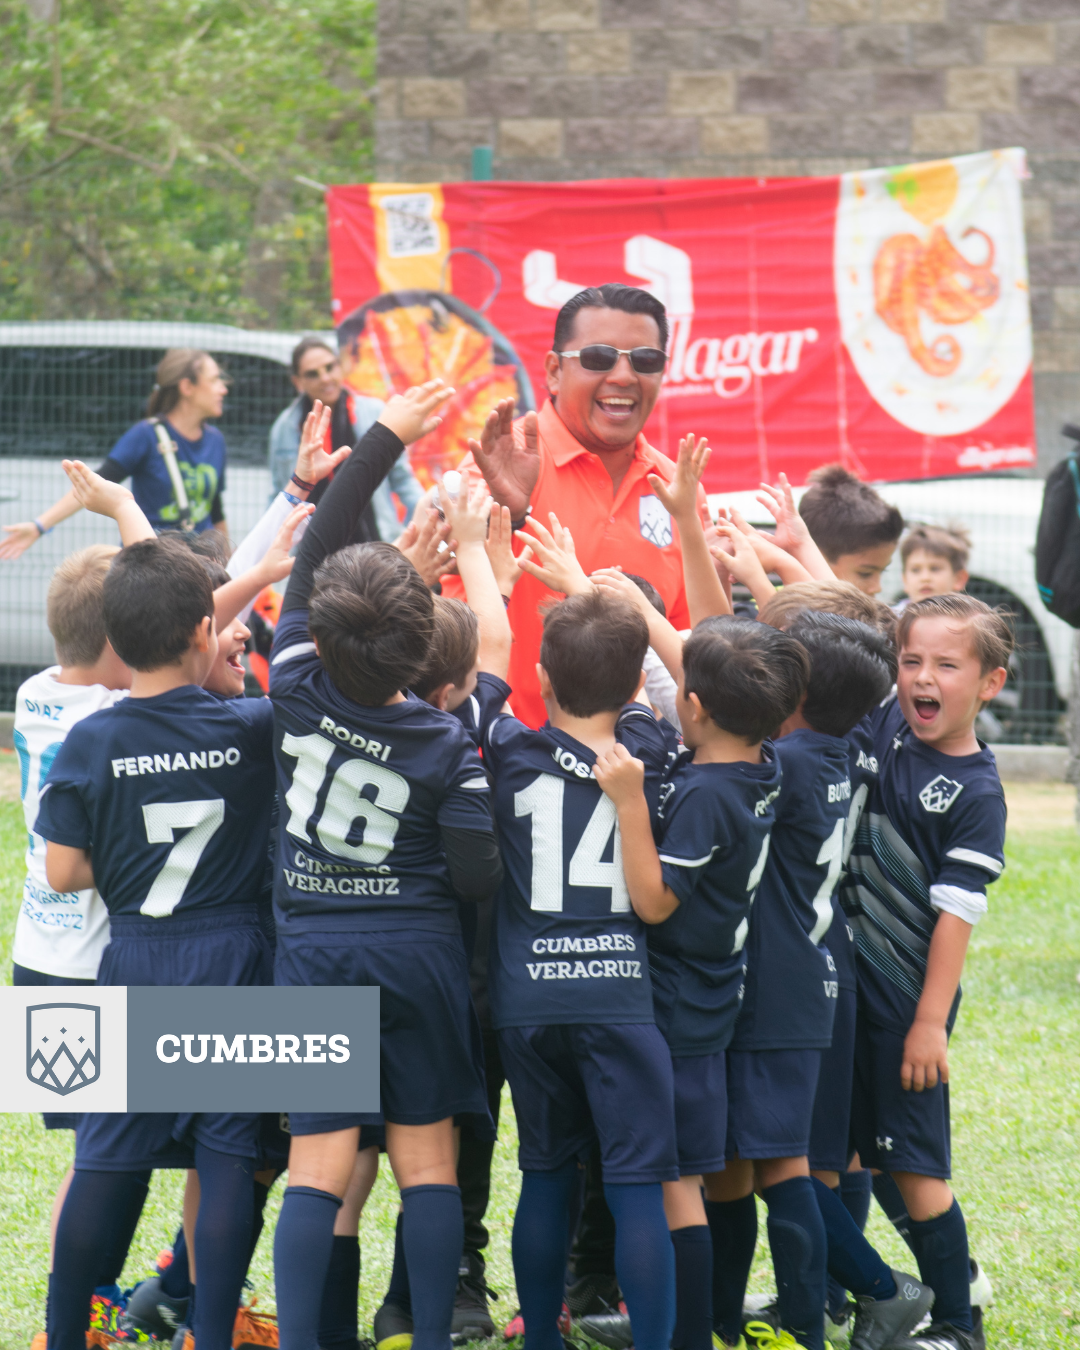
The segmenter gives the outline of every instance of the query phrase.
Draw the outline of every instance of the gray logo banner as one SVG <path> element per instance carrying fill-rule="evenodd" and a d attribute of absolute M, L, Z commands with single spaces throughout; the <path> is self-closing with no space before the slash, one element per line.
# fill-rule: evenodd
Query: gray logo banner
<path fill-rule="evenodd" d="M 380 1107 L 379 1062 L 379 989 L 375 987 L 128 987 L 128 1110 L 201 1112 L 378 1111 Z"/>

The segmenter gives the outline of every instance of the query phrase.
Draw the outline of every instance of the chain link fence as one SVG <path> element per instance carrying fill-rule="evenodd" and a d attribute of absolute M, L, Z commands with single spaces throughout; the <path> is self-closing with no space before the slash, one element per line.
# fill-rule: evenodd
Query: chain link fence
<path fill-rule="evenodd" d="M 294 396 L 287 365 L 299 334 L 253 332 L 216 325 L 122 322 L 0 323 L 0 523 L 34 518 L 68 488 L 59 460 L 78 456 L 96 467 L 130 424 L 143 416 L 156 365 L 169 346 L 208 349 L 230 377 L 231 387 L 220 426 L 230 451 L 224 500 L 233 541 L 240 541 L 263 511 L 271 489 L 266 463 L 268 432 L 275 417 Z M 1018 649 L 1005 692 L 993 705 L 991 735 L 1004 742 L 1063 743 L 1074 632 L 1043 610 L 1034 582 L 1032 554 L 1043 483 L 1031 477 L 989 476 L 880 485 L 881 494 L 900 508 L 908 522 L 962 523 L 972 535 L 969 590 L 993 604 L 1004 604 L 1015 615 Z M 0 709 L 11 710 L 17 686 L 30 674 L 55 660 L 45 621 L 45 597 L 51 573 L 64 556 L 93 542 L 117 542 L 113 522 L 81 513 L 59 526 L 14 562 L 0 562 Z M 771 524 L 749 493 L 714 499 L 735 502 L 751 520 Z M 898 558 L 883 578 L 883 595 L 892 601 L 902 593 Z"/>

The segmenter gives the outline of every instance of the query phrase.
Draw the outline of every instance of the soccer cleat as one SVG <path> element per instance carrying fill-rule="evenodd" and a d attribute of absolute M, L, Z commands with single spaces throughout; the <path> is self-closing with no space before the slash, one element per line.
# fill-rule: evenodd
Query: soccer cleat
<path fill-rule="evenodd" d="M 124 1312 L 119 1321 L 118 1339 L 142 1343 L 149 1339 L 170 1340 L 186 1316 L 189 1302 L 188 1298 L 174 1299 L 161 1291 L 161 1275 L 155 1275 L 137 1284 L 128 1294 Z"/>
<path fill-rule="evenodd" d="M 376 1350 L 410 1350 L 413 1337 L 413 1321 L 411 1313 L 396 1303 L 385 1301 L 375 1313 L 373 1321 L 373 1330 Z"/>
<path fill-rule="evenodd" d="M 767 1294 L 747 1295 L 744 1299 L 742 1313 L 743 1329 L 745 1335 L 746 1326 L 752 1321 L 762 1322 L 772 1326 L 774 1330 L 779 1330 L 780 1325 L 777 1294 Z"/>
<path fill-rule="evenodd" d="M 633 1336 L 629 1317 L 626 1312 L 624 1303 L 616 1310 L 586 1315 L 576 1320 L 577 1329 L 592 1340 L 608 1347 L 612 1350 L 625 1350 L 633 1344 Z"/>
<path fill-rule="evenodd" d="M 897 1287 L 895 1295 L 890 1299 L 876 1300 L 864 1295 L 857 1298 L 854 1324 L 851 1335 L 850 1350 L 880 1350 L 905 1340 L 930 1311 L 934 1301 L 934 1290 L 921 1284 L 916 1278 L 894 1269 L 892 1273 Z"/>
<path fill-rule="evenodd" d="M 183 1325 L 176 1331 L 171 1343 L 171 1350 L 195 1350 L 195 1339 L 191 1328 Z"/>
<path fill-rule="evenodd" d="M 125 1300 L 118 1285 L 100 1287 L 93 1292 L 90 1303 L 89 1329 L 114 1339 L 118 1332 L 120 1320 L 125 1310 Z"/>
<path fill-rule="evenodd" d="M 973 1322 L 972 1341 L 975 1350 L 986 1350 L 986 1340 L 982 1308 L 976 1305 L 971 1308 Z"/>
<path fill-rule="evenodd" d="M 970 1290 L 970 1301 L 972 1308 L 978 1307 L 984 1310 L 992 1305 L 994 1292 L 992 1283 L 988 1275 L 975 1259 L 971 1257 L 970 1262 L 971 1275 Z"/>
<path fill-rule="evenodd" d="M 47 1350 L 47 1332 L 39 1332 L 34 1334 L 31 1344 L 30 1350 Z"/>
<path fill-rule="evenodd" d="M 747 1350 L 746 1342 L 744 1337 L 740 1336 L 737 1342 L 731 1345 L 715 1330 L 712 1334 L 712 1344 L 713 1350 Z"/>
<path fill-rule="evenodd" d="M 277 1350 L 279 1343 L 279 1332 L 276 1317 L 255 1313 L 250 1305 L 238 1308 L 234 1324 L 232 1343 L 233 1350 Z"/>
<path fill-rule="evenodd" d="M 520 1308 L 503 1330 L 503 1338 L 509 1341 L 525 1335 L 525 1328 L 523 1316 Z M 569 1308 L 564 1301 L 557 1323 L 557 1328 L 564 1341 L 571 1334 L 571 1318 Z"/>
<path fill-rule="evenodd" d="M 85 1337 L 87 1350 L 115 1350 L 115 1340 L 103 1331 L 91 1329 L 85 1333 Z"/>
<path fill-rule="evenodd" d="M 744 1326 L 744 1336 L 754 1343 L 758 1350 L 806 1350 L 789 1331 L 775 1328 L 769 1323 L 764 1321 L 749 1321 Z"/>
<path fill-rule="evenodd" d="M 569 1285 L 566 1291 L 566 1302 L 572 1317 L 576 1319 L 587 1315 L 611 1312 L 619 1303 L 621 1296 L 616 1277 L 610 1274 L 586 1273 Z"/>
<path fill-rule="evenodd" d="M 977 1341 L 973 1333 L 945 1323 L 932 1323 L 926 1332 L 911 1337 L 904 1343 L 906 1350 L 976 1350 Z"/>
<path fill-rule="evenodd" d="M 484 1260 L 477 1253 L 464 1251 L 459 1269 L 451 1327 L 451 1341 L 455 1344 L 463 1344 L 468 1341 L 491 1338 L 495 1333 L 495 1327 L 487 1306 L 488 1299 L 494 1297 L 486 1285 Z"/>

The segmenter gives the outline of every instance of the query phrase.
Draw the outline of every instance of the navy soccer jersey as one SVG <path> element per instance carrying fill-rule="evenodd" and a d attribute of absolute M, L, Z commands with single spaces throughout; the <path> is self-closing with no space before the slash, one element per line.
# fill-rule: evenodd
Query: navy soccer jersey
<path fill-rule="evenodd" d="M 993 754 L 983 745 L 974 755 L 950 756 L 922 743 L 909 727 L 896 700 L 876 713 L 874 753 L 880 773 L 855 837 L 843 900 L 855 931 L 860 1005 L 866 1016 L 885 1027 L 904 1032 L 910 1027 L 922 989 L 929 947 L 939 908 L 976 911 L 985 907 L 985 889 L 1003 871 L 1006 805 Z M 960 998 L 959 990 L 947 1024 L 951 1027 Z"/>
<path fill-rule="evenodd" d="M 748 915 L 766 864 L 782 775 L 773 749 L 766 746 L 762 763 L 693 763 L 688 751 L 677 761 L 660 808 L 659 852 L 664 882 L 681 901 L 667 921 L 646 928 L 656 1019 L 674 1055 L 709 1055 L 728 1047 L 742 995 Z"/>
<path fill-rule="evenodd" d="M 224 700 L 192 684 L 149 698 L 128 698 L 72 727 L 53 764 L 40 802 L 37 830 L 48 840 L 71 847 L 92 849 L 95 883 L 111 915 L 157 918 L 237 904 L 255 904 L 262 883 L 273 797 L 271 708 L 265 700 Z"/>
<path fill-rule="evenodd" d="M 361 706 L 337 691 L 308 636 L 307 609 L 286 611 L 277 626 L 271 661 L 271 696 L 280 809 L 274 903 L 279 935 L 309 931 L 396 930 L 402 938 L 418 932 L 461 932 L 439 828 L 492 832 L 490 789 L 479 754 L 459 720 L 408 694 L 402 702 L 376 707 Z"/>
<path fill-rule="evenodd" d="M 595 752 L 549 724 L 536 731 L 511 716 L 497 717 L 484 741 L 485 760 L 495 779 L 497 823 L 505 871 L 502 887 L 496 897 L 489 967 L 489 994 L 495 1028 L 584 1023 L 601 1024 L 652 1023 L 654 1019 L 643 923 L 633 912 L 622 868 L 616 810 L 594 779 Z M 632 704 L 621 714 L 615 736 L 646 765 L 646 795 L 654 818 L 668 755 L 664 735 L 649 709 Z"/>
<path fill-rule="evenodd" d="M 492 722 L 499 714 L 511 696 L 511 688 L 503 679 L 482 670 L 477 676 L 475 691 L 454 710 L 453 714 L 465 728 L 473 742 L 479 749 Z"/>
<path fill-rule="evenodd" d="M 823 940 L 835 917 L 834 896 L 841 872 L 844 837 L 851 797 L 847 741 L 801 728 L 774 742 L 783 778 L 768 858 L 751 915 L 746 950 L 746 991 L 731 1047 L 741 1051 L 829 1047 L 838 986 L 835 964 Z"/>

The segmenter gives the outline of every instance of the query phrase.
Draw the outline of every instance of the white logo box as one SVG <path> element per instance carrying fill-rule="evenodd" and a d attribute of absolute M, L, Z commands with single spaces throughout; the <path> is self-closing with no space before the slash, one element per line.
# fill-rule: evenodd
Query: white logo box
<path fill-rule="evenodd" d="M 127 991 L 126 987 L 66 986 L 0 987 L 0 1112 L 127 1111 Z"/>

